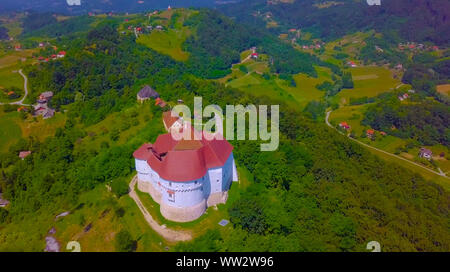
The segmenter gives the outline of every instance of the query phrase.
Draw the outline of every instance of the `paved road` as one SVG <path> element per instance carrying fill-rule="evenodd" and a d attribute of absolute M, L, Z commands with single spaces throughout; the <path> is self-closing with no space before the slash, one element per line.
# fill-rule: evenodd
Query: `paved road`
<path fill-rule="evenodd" d="M 21 68 L 18 72 L 24 79 L 24 91 L 25 93 L 21 100 L 15 102 L 5 103 L 0 103 L 0 105 L 7 104 L 16 105 L 29 106 L 31 105 L 25 104 L 23 102 L 26 98 L 28 94 L 28 80 L 25 74 L 24 75 Z"/>
<path fill-rule="evenodd" d="M 150 227 L 154 230 L 160 235 L 167 240 L 173 242 L 192 240 L 192 236 L 190 233 L 183 231 L 176 231 L 165 227 L 160 225 L 155 221 L 142 203 L 137 194 L 135 190 L 135 186 L 137 181 L 137 176 L 134 176 L 129 186 L 130 190 L 128 195 L 134 200 Z"/>
<path fill-rule="evenodd" d="M 407 162 L 424 169 L 437 175 L 450 179 L 450 178 L 445 175 L 445 173 L 441 172 L 437 172 L 417 163 L 411 161 L 402 157 L 385 151 L 369 145 L 359 141 L 351 137 L 347 137 L 350 139 L 358 143 L 359 144 L 371 149 L 381 152 L 388 155 Z M 338 130 L 333 126 L 329 123 L 329 117 L 332 111 L 327 111 L 325 121 L 328 126 L 334 129 L 340 133 L 340 134 L 344 135 L 343 133 Z"/>

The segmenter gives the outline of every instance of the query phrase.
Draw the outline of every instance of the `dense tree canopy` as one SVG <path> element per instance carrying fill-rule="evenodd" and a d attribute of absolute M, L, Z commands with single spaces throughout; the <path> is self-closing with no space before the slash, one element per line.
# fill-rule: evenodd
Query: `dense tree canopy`
<path fill-rule="evenodd" d="M 437 102 L 427 101 L 411 104 L 400 104 L 396 98 L 389 101 L 383 100 L 368 108 L 363 123 L 381 131 L 387 131 L 396 136 L 407 139 L 416 139 L 424 145 L 430 145 L 441 144 L 446 146 L 450 146 L 450 108 L 446 105 Z M 394 131 L 392 127 L 396 128 Z"/>
<path fill-rule="evenodd" d="M 296 27 L 309 30 L 324 39 L 336 39 L 346 34 L 373 29 L 383 33 L 395 31 L 398 36 L 409 41 L 431 41 L 435 43 L 444 45 L 449 43 L 450 31 L 448 19 L 450 7 L 448 0 L 406 0 L 386 1 L 378 6 L 369 6 L 366 1 L 344 0 L 335 5 L 332 4 L 325 8 L 321 8 L 315 0 L 296 0 L 292 2 L 280 3 L 269 5 L 263 0 L 240 1 L 240 4 L 226 5 L 220 7 L 226 14 L 239 20 L 253 23 L 262 26 L 266 25 L 262 18 L 266 12 L 270 12 L 274 18 L 285 30 L 291 27 Z M 255 13 L 261 14 L 260 17 L 255 17 Z"/>

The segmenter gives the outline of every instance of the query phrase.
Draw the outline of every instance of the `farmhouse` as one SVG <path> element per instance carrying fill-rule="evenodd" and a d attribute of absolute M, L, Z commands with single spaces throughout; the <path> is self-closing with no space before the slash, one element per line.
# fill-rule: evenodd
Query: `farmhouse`
<path fill-rule="evenodd" d="M 53 92 L 49 91 L 40 94 L 40 95 L 35 106 L 34 104 L 34 114 L 35 116 L 42 115 L 44 119 L 50 118 L 54 116 L 55 110 L 49 107 L 48 103 L 53 96 Z"/>
<path fill-rule="evenodd" d="M 432 151 L 426 148 L 421 148 L 419 152 L 419 157 L 424 158 L 428 160 L 431 160 L 432 156 Z"/>
<path fill-rule="evenodd" d="M 350 61 L 346 64 L 349 65 L 349 66 L 354 68 L 357 67 L 356 63 L 354 61 Z"/>
<path fill-rule="evenodd" d="M 0 192 L 0 207 L 5 207 L 9 204 L 9 200 L 8 202 L 7 200 L 2 198 L 2 194 Z"/>
<path fill-rule="evenodd" d="M 375 131 L 372 129 L 368 129 L 366 132 L 366 136 L 371 139 L 373 139 L 374 135 L 375 135 Z"/>
<path fill-rule="evenodd" d="M 66 52 L 65 51 L 61 51 L 57 54 L 57 58 L 64 58 L 66 56 Z"/>
<path fill-rule="evenodd" d="M 398 99 L 401 101 L 405 100 L 409 98 L 409 96 L 406 92 L 405 94 L 398 96 Z"/>
<path fill-rule="evenodd" d="M 53 96 L 53 92 L 49 91 L 45 92 L 44 92 L 40 94 L 39 99 L 42 100 L 46 101 L 47 103 Z"/>
<path fill-rule="evenodd" d="M 339 124 L 339 128 L 340 127 L 346 130 L 350 129 L 350 127 L 347 122 L 342 122 Z"/>
<path fill-rule="evenodd" d="M 142 102 L 151 98 L 155 98 L 153 99 L 159 98 L 159 94 L 152 88 L 149 86 L 147 85 L 139 91 L 137 95 L 137 100 L 142 103 Z"/>
<path fill-rule="evenodd" d="M 259 54 L 255 52 L 251 54 L 251 58 L 256 59 L 259 57 Z"/>
<path fill-rule="evenodd" d="M 22 111 L 26 112 L 29 110 L 24 106 L 22 106 L 17 109 L 18 112 L 22 112 Z"/>
<path fill-rule="evenodd" d="M 19 158 L 21 158 L 23 160 L 32 153 L 30 152 L 32 151 L 21 151 L 19 154 Z"/>
<path fill-rule="evenodd" d="M 55 110 L 50 108 L 45 104 L 46 105 L 39 105 L 39 104 L 34 106 L 34 111 L 35 109 L 34 115 L 36 116 L 40 115 L 43 116 L 44 119 L 47 119 L 53 117 L 55 113 Z"/>
<path fill-rule="evenodd" d="M 159 135 L 154 143 L 146 143 L 134 152 L 135 163 L 138 176 L 138 190 L 149 193 L 155 202 L 160 204 L 161 215 L 170 220 L 180 222 L 192 221 L 198 218 L 206 211 L 207 207 L 227 202 L 228 192 L 232 182 L 238 180 L 237 172 L 233 155 L 233 146 L 225 140 L 205 140 L 206 133 L 196 131 L 189 126 L 189 130 L 195 133 L 202 133 L 202 140 L 174 140 L 170 133 Z"/>

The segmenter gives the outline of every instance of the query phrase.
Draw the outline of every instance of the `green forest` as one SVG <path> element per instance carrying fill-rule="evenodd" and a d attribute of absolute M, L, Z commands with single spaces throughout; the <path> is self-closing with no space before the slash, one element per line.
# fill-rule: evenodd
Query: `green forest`
<path fill-rule="evenodd" d="M 298 0 L 266 6 L 266 1 L 260 0 L 249 0 L 233 5 L 225 5 L 220 9 L 229 16 L 254 25 L 264 26 L 265 22 L 262 17 L 254 16 L 255 12 L 265 13 L 269 11 L 279 23 L 281 28 L 286 29 L 293 27 L 300 27 L 307 30 L 324 39 L 329 40 L 338 38 L 346 34 L 372 29 L 382 33 L 387 33 L 395 31 L 395 35 L 410 41 L 431 41 L 437 44 L 448 44 L 450 35 L 448 25 L 448 15 L 449 3 L 445 0 L 426 1 L 418 0 L 405 0 L 387 1 L 378 6 L 369 6 L 366 1 L 359 1 L 349 0 L 339 1 L 340 4 L 332 5 L 326 8 L 320 8 L 315 0 Z"/>
<path fill-rule="evenodd" d="M 380 101 L 369 107 L 362 122 L 363 124 L 368 125 L 380 131 L 390 131 L 391 134 L 404 139 L 415 139 L 424 145 L 432 145 L 441 144 L 446 146 L 450 146 L 450 129 L 447 127 L 450 122 L 450 108 L 446 105 L 441 103 L 429 101 L 423 101 L 413 104 L 401 104 L 396 97 L 389 100 L 385 99 Z M 392 129 L 394 126 L 395 130 Z"/>

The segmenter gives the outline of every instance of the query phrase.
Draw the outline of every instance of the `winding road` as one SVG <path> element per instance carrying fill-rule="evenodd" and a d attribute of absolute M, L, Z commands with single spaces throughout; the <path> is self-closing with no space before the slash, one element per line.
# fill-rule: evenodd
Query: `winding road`
<path fill-rule="evenodd" d="M 437 172 L 417 163 L 411 161 L 407 159 L 402 157 L 385 151 L 369 145 L 359 141 L 351 137 L 347 136 L 347 137 L 353 141 L 357 142 L 359 144 L 371 149 L 381 152 L 385 154 L 396 158 L 407 162 L 416 166 L 424 169 L 437 175 L 441 176 L 445 178 L 450 179 L 450 178 L 445 175 L 445 173 L 441 172 L 443 171 Z M 328 126 L 334 129 L 339 133 L 343 135 L 346 135 L 340 131 L 329 123 L 329 117 L 332 111 L 328 111 L 327 113 L 326 111 L 326 116 L 325 121 Z"/>
<path fill-rule="evenodd" d="M 178 231 L 171 229 L 167 228 L 163 225 L 159 225 L 153 218 L 142 203 L 137 194 L 135 190 L 136 185 L 137 181 L 137 176 L 134 176 L 129 186 L 129 196 L 134 200 L 150 227 L 165 239 L 168 241 L 174 242 L 183 241 L 187 241 L 192 239 L 192 235 L 190 233 L 183 231 Z"/>
<path fill-rule="evenodd" d="M 24 91 L 25 93 L 21 100 L 15 102 L 5 103 L 0 103 L 0 105 L 7 104 L 14 105 L 31 106 L 28 104 L 24 104 L 23 102 L 26 98 L 28 94 L 28 79 L 25 74 L 24 75 L 21 68 L 18 72 L 24 79 Z"/>

